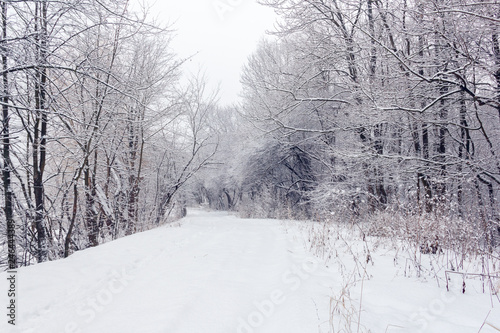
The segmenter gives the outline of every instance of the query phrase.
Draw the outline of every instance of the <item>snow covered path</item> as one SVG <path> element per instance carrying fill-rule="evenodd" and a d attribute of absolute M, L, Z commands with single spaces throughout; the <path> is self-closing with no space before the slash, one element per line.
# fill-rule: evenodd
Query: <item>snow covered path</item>
<path fill-rule="evenodd" d="M 209 213 L 193 210 L 179 227 L 164 227 L 128 237 L 74 254 L 68 259 L 25 268 L 19 273 L 19 313 L 16 332 L 50 333 L 59 332 L 169 332 L 263 332 L 317 332 L 319 325 L 315 302 L 328 303 L 328 289 L 321 276 L 318 261 L 305 251 L 303 244 L 291 241 L 277 220 L 241 220 L 223 213 Z"/>
<path fill-rule="evenodd" d="M 446 292 L 442 270 L 436 275 L 417 277 L 402 250 L 387 240 L 373 240 L 370 251 L 371 263 L 367 264 L 364 242 L 357 235 L 342 228 L 328 231 L 322 224 L 315 225 L 321 232 L 313 232 L 309 223 L 271 220 L 246 220 L 224 213 L 190 210 L 181 223 L 161 227 L 76 253 L 65 259 L 19 269 L 17 274 L 18 310 L 15 328 L 8 324 L 4 313 L 0 332 L 45 333 L 303 333 L 356 332 L 494 333 L 500 325 L 500 305 L 497 298 L 481 292 L 481 283 L 467 280 L 467 294 L 461 294 L 462 284 L 460 274 L 451 292 Z M 330 243 L 328 266 L 306 250 L 311 240 Z M 7 303 L 7 274 L 3 271 L 0 275 L 0 300 L 4 310 Z M 432 268 L 439 258 L 422 256 L 422 266 L 429 260 Z M 439 276 L 441 286 L 434 281 Z"/>

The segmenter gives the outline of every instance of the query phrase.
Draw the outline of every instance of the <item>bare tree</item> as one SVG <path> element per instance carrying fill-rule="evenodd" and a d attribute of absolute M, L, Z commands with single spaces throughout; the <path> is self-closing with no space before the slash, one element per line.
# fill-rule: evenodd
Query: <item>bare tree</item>
<path fill-rule="evenodd" d="M 269 165 L 257 173 L 264 179 L 275 174 L 279 165 L 287 165 L 310 186 L 304 199 L 321 210 L 337 210 L 341 207 L 352 216 L 367 214 L 383 214 L 387 210 L 427 216 L 457 219 L 468 217 L 471 225 L 477 225 L 482 244 L 491 244 L 498 221 L 499 163 L 497 116 L 498 104 L 498 47 L 496 10 L 489 3 L 473 4 L 456 1 L 395 1 L 269 1 L 261 2 L 275 9 L 281 18 L 276 34 L 281 38 L 264 42 L 250 59 L 243 77 L 245 101 L 244 112 L 269 140 L 266 148 L 274 154 L 261 154 L 261 164 Z M 300 148 L 309 161 L 308 178 L 301 174 L 299 164 L 291 163 L 287 155 L 281 155 L 289 147 Z M 277 191 L 284 182 L 273 182 L 273 188 Z"/>
<path fill-rule="evenodd" d="M 16 226 L 13 214 L 13 199 L 11 183 L 11 172 L 12 164 L 10 154 L 10 134 L 9 93 L 8 59 L 7 52 L 7 40 L 8 36 L 7 25 L 8 21 L 7 17 L 8 9 L 8 4 L 4 0 L 1 4 L 2 26 L 2 67 L 3 71 L 2 80 L 3 85 L 1 102 L 2 104 L 2 123 L 3 127 L 2 131 L 3 145 L 3 161 L 2 176 L 5 200 L 4 209 L 5 216 L 7 227 L 8 257 L 8 263 L 9 269 L 15 269 L 17 265 L 16 232 Z"/>

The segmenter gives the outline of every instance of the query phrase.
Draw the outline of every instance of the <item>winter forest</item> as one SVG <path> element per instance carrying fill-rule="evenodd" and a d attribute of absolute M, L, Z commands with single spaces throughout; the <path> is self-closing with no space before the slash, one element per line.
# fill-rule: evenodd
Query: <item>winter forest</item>
<path fill-rule="evenodd" d="M 426 254 L 445 247 L 461 253 L 494 254 L 500 242 L 500 7 L 498 1 L 438 0 L 260 0 L 263 5 L 273 8 L 279 17 L 274 30 L 262 40 L 242 71 L 242 104 L 223 107 L 217 100 L 217 92 L 208 89 L 203 75 L 185 75 L 183 65 L 188 59 L 179 58 L 170 46 L 174 30 L 156 24 L 147 11 L 132 10 L 127 0 L 37 0 L 29 1 L 1 1 L 1 106 L 2 110 L 1 157 L 2 179 L 0 229 L 0 267 L 13 268 L 66 257 L 77 251 L 162 225 L 185 215 L 187 206 L 206 205 L 215 210 L 238 211 L 242 216 L 353 223 L 366 222 L 370 233 L 410 240 Z"/>

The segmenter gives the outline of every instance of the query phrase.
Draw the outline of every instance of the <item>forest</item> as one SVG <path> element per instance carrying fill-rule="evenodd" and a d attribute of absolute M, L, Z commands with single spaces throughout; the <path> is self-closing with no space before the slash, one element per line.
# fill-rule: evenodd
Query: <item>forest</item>
<path fill-rule="evenodd" d="M 498 1 L 459 0 L 260 0 L 263 5 L 273 8 L 279 17 L 274 28 L 260 43 L 242 71 L 242 103 L 224 107 L 217 102 L 217 93 L 209 90 L 203 75 L 184 75 L 183 62 L 169 46 L 174 34 L 170 28 L 158 26 L 146 11 L 133 11 L 127 0 L 36 0 L 32 1 L 1 1 L 2 80 L 0 98 L 2 110 L 2 207 L 0 219 L 0 266 L 12 268 L 65 257 L 76 251 L 164 224 L 185 214 L 186 206 L 205 205 L 213 209 L 235 211 L 243 216 L 365 224 L 371 234 L 407 239 L 419 246 L 421 253 L 436 253 L 442 247 L 466 254 L 493 254 L 500 243 L 500 7 Z"/>

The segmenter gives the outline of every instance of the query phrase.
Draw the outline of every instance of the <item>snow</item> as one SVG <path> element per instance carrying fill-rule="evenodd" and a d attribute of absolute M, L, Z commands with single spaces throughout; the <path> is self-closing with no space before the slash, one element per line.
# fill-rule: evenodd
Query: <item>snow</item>
<path fill-rule="evenodd" d="M 17 277 L 19 310 L 16 328 L 2 320 L 0 331 L 29 333 L 80 332 L 104 333 L 119 332 L 201 332 L 212 333 L 235 332 L 247 333 L 252 332 L 349 332 L 348 325 L 354 331 L 364 332 L 499 332 L 492 327 L 500 327 L 499 299 L 484 292 L 472 281 L 465 294 L 460 291 L 461 285 L 451 281 L 451 292 L 430 277 L 424 278 L 411 271 L 403 256 L 390 247 L 380 246 L 368 252 L 373 260 L 366 264 L 366 243 L 338 236 L 327 260 L 315 256 L 310 250 L 310 242 L 315 236 L 304 222 L 241 219 L 227 213 L 191 209 L 181 222 L 130 236 L 93 248 L 78 252 L 66 259 L 18 269 Z M 6 271 L 0 274 L 2 290 L 7 290 Z M 2 292 L 1 304 L 7 304 L 6 292 Z"/>

